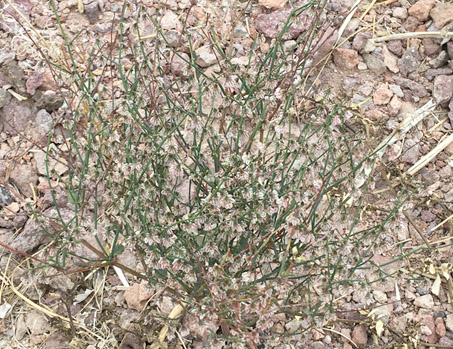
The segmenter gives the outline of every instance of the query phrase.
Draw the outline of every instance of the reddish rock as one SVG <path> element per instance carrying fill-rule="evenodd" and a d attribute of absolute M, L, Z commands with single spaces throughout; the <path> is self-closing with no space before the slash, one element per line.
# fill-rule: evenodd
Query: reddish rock
<path fill-rule="evenodd" d="M 416 29 L 421 23 L 418 19 L 412 16 L 409 16 L 406 20 L 403 25 L 406 30 L 410 32 L 414 32 Z"/>
<path fill-rule="evenodd" d="M 351 49 L 337 48 L 333 53 L 334 63 L 341 69 L 353 69 L 359 62 L 358 55 L 357 51 Z"/>
<path fill-rule="evenodd" d="M 423 315 L 421 321 L 422 327 L 421 325 L 420 331 L 424 337 L 425 341 L 429 343 L 436 343 L 438 339 L 438 337 L 436 333 L 436 327 L 434 321 L 433 316 L 429 314 L 430 315 Z"/>
<path fill-rule="evenodd" d="M 389 70 L 394 73 L 398 73 L 399 71 L 398 63 L 398 59 L 395 55 L 391 53 L 389 49 L 388 49 L 384 44 L 382 53 L 383 57 L 384 63 Z"/>
<path fill-rule="evenodd" d="M 404 52 L 404 48 L 401 40 L 391 40 L 393 41 L 389 41 L 386 45 L 389 51 L 393 53 L 398 56 L 402 56 Z"/>
<path fill-rule="evenodd" d="M 10 178 L 16 185 L 22 194 L 27 197 L 32 197 L 33 193 L 32 189 L 31 189 L 30 185 L 36 186 L 38 178 L 36 171 L 31 165 L 27 164 L 17 164 L 12 170 L 10 174 Z"/>
<path fill-rule="evenodd" d="M 27 101 L 21 102 L 14 100 L 12 102 L 0 109 L 0 125 L 4 124 L 3 125 L 3 131 L 13 136 L 25 131 L 30 121 L 34 120 L 34 110 Z"/>
<path fill-rule="evenodd" d="M 420 98 L 428 95 L 428 92 L 424 86 L 417 82 L 410 79 L 401 78 L 397 78 L 399 79 L 396 79 L 396 83 L 402 88 L 406 88 L 412 91 L 414 95 Z"/>
<path fill-rule="evenodd" d="M 373 101 L 375 105 L 383 105 L 388 104 L 393 96 L 393 93 L 387 86 L 383 85 L 382 86 L 378 88 L 375 92 L 373 97 Z"/>
<path fill-rule="evenodd" d="M 352 333 L 352 338 L 353 342 L 357 344 L 360 347 L 365 347 L 368 341 L 368 336 L 366 327 L 362 325 L 359 325 L 355 327 Z"/>
<path fill-rule="evenodd" d="M 60 215 L 65 222 L 70 222 L 74 216 L 74 212 L 68 209 L 60 208 L 59 212 L 53 207 L 44 211 L 42 216 L 39 220 L 28 220 L 24 228 L 11 244 L 12 247 L 23 252 L 30 252 L 40 245 L 48 243 L 53 239 L 49 234 L 57 234 L 56 228 L 48 223 L 52 217 L 55 221 Z"/>
<path fill-rule="evenodd" d="M 286 22 L 291 13 L 291 10 L 280 10 L 267 14 L 261 14 L 256 17 L 255 23 L 255 27 L 258 32 L 269 38 L 277 38 L 280 34 L 285 25 Z M 283 36 L 283 38 L 296 39 L 303 31 L 307 30 L 311 22 L 311 18 L 307 11 L 303 11 L 293 22 L 292 20 L 287 32 Z"/>
<path fill-rule="evenodd" d="M 368 33 L 365 33 L 361 32 L 357 34 L 356 34 L 353 40 L 352 45 L 353 49 L 354 49 L 360 52 L 361 51 L 364 49 L 366 44 L 371 37 L 372 36 Z"/>
<path fill-rule="evenodd" d="M 33 95 L 35 94 L 37 88 L 38 89 L 42 84 L 42 77 L 40 73 L 34 72 L 28 78 L 26 82 L 26 89 L 28 94 Z"/>
<path fill-rule="evenodd" d="M 435 6 L 436 2 L 435 0 L 420 0 L 410 7 L 408 13 L 412 16 L 416 18 L 420 21 L 425 21 L 428 19 L 431 9 Z"/>
<path fill-rule="evenodd" d="M 312 57 L 312 61 L 311 66 L 315 66 L 330 52 L 337 40 L 338 36 L 338 32 L 335 28 L 331 27 L 327 27 L 323 32 L 322 36 L 317 42 L 313 44 Z"/>
<path fill-rule="evenodd" d="M 440 75 L 435 77 L 434 82 L 433 92 L 433 96 L 437 103 L 442 104 L 440 105 L 445 105 L 449 102 L 453 95 L 453 75 Z"/>
<path fill-rule="evenodd" d="M 372 120 L 380 120 L 384 118 L 385 114 L 381 111 L 377 109 L 373 109 L 366 111 L 365 114 L 366 117 Z"/>
<path fill-rule="evenodd" d="M 438 2 L 435 6 L 431 11 L 430 13 L 431 17 L 434 21 L 435 25 L 438 29 L 442 29 L 445 25 L 453 21 L 453 3 L 446 3 Z"/>
<path fill-rule="evenodd" d="M 436 334 L 440 337 L 444 337 L 446 334 L 446 329 L 445 324 L 442 318 L 438 317 L 435 321 L 435 328 Z"/>
<path fill-rule="evenodd" d="M 148 288 L 146 281 L 142 281 L 140 284 L 134 283 L 132 287 L 125 291 L 124 295 L 124 299 L 125 299 L 129 308 L 134 309 L 140 312 L 144 309 L 148 300 L 154 293 Z"/>
<path fill-rule="evenodd" d="M 422 42 L 424 50 L 424 54 L 427 56 L 434 56 L 440 53 L 441 49 L 441 45 L 434 41 L 434 40 L 430 38 L 426 38 L 422 40 Z"/>

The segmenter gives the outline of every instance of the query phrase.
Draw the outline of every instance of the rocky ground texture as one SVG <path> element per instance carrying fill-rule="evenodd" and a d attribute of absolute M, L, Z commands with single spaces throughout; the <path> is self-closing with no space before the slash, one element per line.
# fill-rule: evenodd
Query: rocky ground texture
<path fill-rule="evenodd" d="M 308 80 L 316 94 L 330 90 L 329 99 L 339 102 L 354 116 L 355 124 L 366 128 L 370 147 L 374 148 L 398 127 L 403 120 L 424 106 L 431 105 L 426 116 L 394 143 L 386 148 L 381 160 L 382 178 L 375 178 L 374 207 L 383 210 L 388 209 L 392 196 L 389 184 L 421 188 L 409 201 L 404 215 L 385 232 L 401 254 L 426 244 L 417 228 L 434 248 L 432 252 L 394 262 L 395 252 L 384 249 L 375 251 L 374 261 L 394 276 L 365 288 L 354 286 L 344 292 L 345 304 L 334 325 L 312 330 L 304 337 L 275 339 L 268 347 L 290 348 L 383 348 L 406 344 L 413 347 L 427 347 L 431 344 L 453 349 L 453 290 L 452 277 L 453 191 L 452 179 L 453 154 L 453 3 L 432 0 L 362 1 L 356 9 L 352 0 L 331 0 L 326 3 L 327 15 L 317 50 L 310 58 L 312 68 L 317 66 Z M 35 0 L 2 0 L 0 4 L 1 17 L 0 26 L 0 240 L 11 248 L 0 248 L 0 261 L 3 283 L 0 292 L 0 347 L 56 348 L 88 347 L 71 337 L 71 331 L 45 312 L 67 316 L 67 305 L 79 322 L 83 321 L 87 334 L 98 347 L 142 348 L 146 337 L 140 330 L 140 321 L 151 304 L 167 316 L 176 305 L 168 295 L 154 295 L 145 284 L 130 277 L 131 288 L 124 286 L 113 272 L 101 281 L 92 275 L 86 293 L 71 293 L 75 283 L 80 284 L 76 274 L 45 277 L 52 271 L 27 272 L 36 262 L 10 252 L 16 250 L 31 254 L 52 240 L 33 218 L 33 209 L 49 217 L 72 214 L 67 197 L 63 190 L 54 198 L 49 191 L 48 170 L 52 171 L 52 184 L 68 172 L 67 160 L 62 156 L 65 135 L 61 130 L 61 142 L 48 144 L 48 134 L 53 127 L 57 129 L 66 109 L 65 90 L 45 65 L 33 41 L 37 33 L 53 44 L 43 52 L 51 57 L 62 40 L 52 8 L 48 2 Z M 236 5 L 243 15 L 234 21 L 227 15 L 233 6 L 229 1 L 145 0 L 138 2 L 157 20 L 166 40 L 159 44 L 174 48 L 187 60 L 192 51 L 196 65 L 208 75 L 220 74 L 221 66 L 209 40 L 212 27 L 220 43 L 234 52 L 230 62 L 240 68 L 248 65 L 250 55 L 255 61 L 264 56 L 275 44 L 292 8 L 301 5 L 281 0 L 254 0 Z M 87 28 L 92 38 L 109 39 L 111 24 L 120 18 L 124 2 L 117 0 L 55 1 L 61 24 L 72 35 Z M 298 36 L 308 29 L 305 16 L 299 15 L 282 39 L 282 46 L 296 57 Z M 175 55 L 165 70 L 169 73 L 162 78 L 186 80 L 189 73 L 186 61 Z M 178 327 L 190 341 L 185 347 L 202 348 L 202 332 L 187 319 Z M 155 37 L 156 30 L 150 21 L 136 22 L 132 4 L 124 19 L 127 26 L 139 25 L 143 36 Z M 273 318 L 275 332 L 290 332 L 299 325 L 283 316 Z M 121 255 L 122 263 L 134 269 L 139 263 L 136 255 L 127 251 Z M 415 165 L 440 144 L 444 146 L 420 169 L 413 169 Z M 191 50 L 183 31 L 183 18 L 196 39 Z M 168 337 L 168 347 L 182 348 L 178 333 Z M 249 52 L 255 39 L 259 44 L 259 50 Z M 108 292 L 100 296 L 95 287 L 104 287 Z M 53 201 L 58 201 L 61 212 L 57 213 Z M 106 84 L 116 82 L 119 77 L 112 77 Z M 84 306 L 86 298 L 95 305 Z M 54 149 L 51 156 L 46 156 L 47 149 Z M 24 298 L 39 306 L 30 306 Z M 125 56 L 124 66 L 131 64 Z M 64 300 L 72 294 L 71 302 Z"/>

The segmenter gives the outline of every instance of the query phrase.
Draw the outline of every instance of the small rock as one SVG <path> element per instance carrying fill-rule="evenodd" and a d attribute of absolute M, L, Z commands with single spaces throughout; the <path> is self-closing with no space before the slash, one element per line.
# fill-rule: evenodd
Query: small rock
<path fill-rule="evenodd" d="M 389 70 L 394 73 L 398 73 L 399 71 L 398 62 L 398 58 L 394 55 L 388 50 L 387 45 L 386 47 L 384 44 L 382 53 L 383 55 L 384 63 Z"/>
<path fill-rule="evenodd" d="M 11 101 L 11 97 L 10 93 L 6 90 L 2 88 L 0 88 L 0 108 L 1 108 L 6 105 Z"/>
<path fill-rule="evenodd" d="M 283 48 L 285 52 L 289 52 L 293 51 L 297 44 L 298 43 L 294 40 L 288 40 L 283 43 Z M 249 59 L 248 56 L 244 56 L 242 57 L 246 57 L 247 61 L 246 65 L 247 64 Z"/>
<path fill-rule="evenodd" d="M 217 62 L 217 58 L 212 49 L 207 46 L 202 46 L 195 51 L 196 61 L 196 62 L 199 66 L 204 68 L 213 65 Z"/>
<path fill-rule="evenodd" d="M 359 64 L 357 66 L 358 70 L 363 71 L 368 69 L 368 66 L 363 62 L 359 62 Z"/>
<path fill-rule="evenodd" d="M 436 215 L 434 215 L 431 211 L 427 210 L 422 210 L 421 213 L 421 218 L 424 222 L 428 222 L 428 223 L 433 221 L 436 219 Z M 423 295 L 429 293 L 429 291 L 428 289 L 426 293 L 423 293 L 418 291 L 419 294 Z"/>
<path fill-rule="evenodd" d="M 435 5 L 436 4 L 435 0 L 420 0 L 410 7 L 408 13 L 412 16 L 416 18 L 420 21 L 426 21 L 428 18 L 431 10 Z"/>
<path fill-rule="evenodd" d="M 8 46 L 9 45 L 5 45 L 1 50 L 0 48 L 0 65 L 1 65 L 5 62 L 10 60 L 14 60 L 15 59 L 15 55 Z"/>
<path fill-rule="evenodd" d="M 447 44 L 447 52 L 448 54 L 450 59 L 453 60 L 453 42 L 451 39 Z"/>
<path fill-rule="evenodd" d="M 21 68 L 16 60 L 11 59 L 4 62 L 1 67 L 1 72 L 5 75 L 7 82 L 13 86 L 16 92 L 26 94 L 26 89 L 25 83 L 23 80 L 24 76 L 24 72 L 22 68 Z"/>
<path fill-rule="evenodd" d="M 416 292 L 420 295 L 425 295 L 430 293 L 429 288 L 425 287 L 422 287 L 418 286 L 417 288 L 416 286 Z"/>
<path fill-rule="evenodd" d="M 429 186 L 439 181 L 440 177 L 438 173 L 434 171 L 431 171 L 426 168 L 425 168 L 420 171 L 420 172 L 424 180 L 428 186 Z"/>
<path fill-rule="evenodd" d="M 446 315 L 445 311 L 437 311 L 434 315 L 435 320 L 437 318 L 442 318 L 442 319 L 446 318 L 447 314 Z"/>
<path fill-rule="evenodd" d="M 341 69 L 347 70 L 352 69 L 359 63 L 357 50 L 350 49 L 338 48 L 334 51 L 333 55 L 334 59 L 334 63 Z"/>
<path fill-rule="evenodd" d="M 188 73 L 188 69 L 189 65 L 190 59 L 188 55 L 184 53 L 179 53 L 179 55 L 175 54 L 171 62 L 170 67 L 171 71 L 175 76 L 180 77 L 187 77 Z"/>
<path fill-rule="evenodd" d="M 27 326 L 25 322 L 24 316 L 22 313 L 17 319 L 15 327 L 15 332 L 16 338 L 17 340 L 21 340 L 25 335 L 27 332 Z"/>
<path fill-rule="evenodd" d="M 45 91 L 48 90 L 56 91 L 58 87 L 58 86 L 53 76 L 50 72 L 46 71 L 41 74 L 41 84 L 40 88 Z"/>
<path fill-rule="evenodd" d="M 362 52 L 366 44 L 370 38 L 371 37 L 370 34 L 361 32 L 357 34 L 356 34 L 353 40 L 352 45 L 353 49 L 358 50 L 356 51 Z"/>
<path fill-rule="evenodd" d="M 450 338 L 446 336 L 445 336 L 441 338 L 440 337 L 439 344 L 442 345 L 443 345 L 447 347 L 453 347 L 453 339 Z"/>
<path fill-rule="evenodd" d="M 233 34 L 235 38 L 239 38 L 244 37 L 248 35 L 248 32 L 244 25 L 243 26 L 240 22 L 235 28 Z"/>
<path fill-rule="evenodd" d="M 54 170 L 60 175 L 66 172 L 68 168 L 65 163 L 65 159 L 60 159 L 57 161 L 54 156 L 47 156 L 46 152 L 39 150 L 32 154 L 36 162 L 36 167 L 40 175 L 47 176 L 47 168 L 50 175 Z M 51 144 L 51 149 L 56 150 L 55 145 Z M 48 162 L 47 164 L 46 166 L 46 162 Z"/>
<path fill-rule="evenodd" d="M 353 17 L 349 22 L 346 27 L 343 33 L 344 33 L 344 37 L 349 37 L 355 33 L 360 24 L 360 19 L 355 17 Z"/>
<path fill-rule="evenodd" d="M 64 98 L 62 96 L 51 90 L 44 91 L 38 90 L 34 96 L 33 95 L 33 100 L 35 100 L 36 104 L 35 104 L 38 109 L 44 109 L 50 112 L 54 111 L 58 109 L 62 106 L 64 102 Z"/>
<path fill-rule="evenodd" d="M 414 302 L 415 306 L 427 309 L 432 309 L 434 305 L 434 301 L 432 295 L 430 294 L 426 294 L 428 295 L 425 295 L 415 298 Z"/>
<path fill-rule="evenodd" d="M 425 77 L 430 81 L 434 79 L 434 77 L 438 76 L 439 75 L 448 75 L 453 74 L 453 69 L 452 69 L 448 67 L 444 67 L 442 68 L 432 69 L 428 69 L 425 73 Z"/>
<path fill-rule="evenodd" d="M 430 66 L 434 68 L 434 69 L 439 68 L 447 63 L 449 59 L 448 55 L 445 51 L 441 51 L 436 58 L 429 62 Z"/>
<path fill-rule="evenodd" d="M 231 62 L 232 65 L 240 65 L 244 66 L 248 65 L 249 61 L 249 57 L 247 56 L 242 56 L 240 57 L 236 57 L 232 58 L 230 62 Z"/>
<path fill-rule="evenodd" d="M 430 38 L 426 38 L 422 40 L 422 44 L 424 49 L 424 53 L 425 55 L 430 57 L 439 54 L 442 48 L 441 49 L 441 45 L 432 39 Z"/>
<path fill-rule="evenodd" d="M 41 135 L 46 136 L 47 136 L 51 129 L 53 120 L 52 116 L 44 109 L 42 109 L 37 113 L 35 121 L 37 126 L 38 133 Z"/>
<path fill-rule="evenodd" d="M 28 78 L 26 82 L 26 90 L 28 94 L 33 95 L 35 94 L 37 88 L 38 89 L 42 84 L 42 77 L 40 73 L 36 72 L 33 72 Z"/>
<path fill-rule="evenodd" d="M 0 185 L 0 206 L 5 206 L 9 205 L 14 202 L 14 201 L 13 197 L 8 189 Z"/>
<path fill-rule="evenodd" d="M 368 336 L 366 327 L 362 325 L 359 325 L 354 327 L 352 334 L 352 340 L 360 347 L 365 347 L 368 341 Z"/>
<path fill-rule="evenodd" d="M 40 245 L 50 242 L 52 239 L 49 234 L 56 234 L 56 229 L 51 225 L 47 223 L 50 218 L 59 218 L 58 211 L 54 208 L 49 208 L 42 213 L 44 217 L 40 217 L 39 221 L 35 219 L 27 221 L 23 230 L 15 239 L 11 244 L 12 247 L 27 253 L 33 250 Z M 60 208 L 59 211 L 64 221 L 69 222 L 74 216 L 74 212 L 68 209 Z"/>
<path fill-rule="evenodd" d="M 100 14 L 101 9 L 100 8 L 99 4 L 99 0 L 94 0 L 89 3 L 84 5 L 84 13 L 87 17 L 90 23 L 90 24 L 94 24 L 98 21 Z"/>
<path fill-rule="evenodd" d="M 388 104 L 393 96 L 393 93 L 387 86 L 383 85 L 382 86 L 378 88 L 375 92 L 373 97 L 373 101 L 375 105 L 383 105 Z"/>
<path fill-rule="evenodd" d="M 416 30 L 421 23 L 418 19 L 413 16 L 408 16 L 408 17 L 404 23 L 403 25 L 406 30 L 407 31 L 411 32 L 416 31 Z"/>
<path fill-rule="evenodd" d="M 408 150 L 404 152 L 403 153 L 401 157 L 401 161 L 409 164 L 413 164 L 417 162 L 420 157 L 420 145 L 411 139 L 407 141 Z"/>
<path fill-rule="evenodd" d="M 421 58 L 416 48 L 414 47 L 409 47 L 405 52 L 402 57 L 399 61 L 398 63 L 402 74 L 406 75 L 417 70 L 420 64 L 420 60 Z"/>
<path fill-rule="evenodd" d="M 269 38 L 277 38 L 280 34 L 285 25 L 288 18 L 292 12 L 289 10 L 278 10 L 280 11 L 275 11 L 268 14 L 259 14 L 256 18 L 255 23 L 255 27 L 258 32 Z M 307 11 L 303 11 L 293 22 L 292 20 L 291 25 L 288 30 L 283 36 L 284 39 L 295 39 L 304 31 L 308 28 L 311 22 L 311 18 Z"/>
<path fill-rule="evenodd" d="M 453 3 L 450 2 L 448 3 L 437 2 L 430 12 L 430 16 L 434 21 L 435 25 L 438 29 L 442 29 L 446 24 L 453 21 Z"/>
<path fill-rule="evenodd" d="M 444 105 L 449 102 L 453 95 L 453 75 L 440 75 L 435 77 L 434 82 L 433 92 L 433 96 L 437 103 Z"/>
<path fill-rule="evenodd" d="M 175 30 L 171 29 L 173 30 L 169 30 L 164 34 L 165 38 L 170 46 L 174 48 L 178 48 L 179 47 L 187 42 L 187 38 L 186 36 L 181 34 L 179 31 Z"/>
<path fill-rule="evenodd" d="M 389 309 L 387 305 L 383 305 L 376 308 L 374 308 L 374 312 L 375 318 L 381 320 L 385 323 L 388 323 L 389 319 L 391 314 L 390 315 Z"/>
<path fill-rule="evenodd" d="M 443 319 L 438 317 L 438 318 L 435 319 L 435 331 L 438 336 L 442 337 L 446 335 L 446 328 Z"/>
<path fill-rule="evenodd" d="M 375 56 L 371 54 L 365 54 L 364 53 L 363 58 L 369 69 L 375 73 L 380 75 L 384 73 L 386 71 L 386 67 L 383 61 Z"/>
<path fill-rule="evenodd" d="M 258 1 L 259 5 L 264 6 L 264 7 L 269 9 L 276 10 L 282 9 L 287 1 L 288 0 L 260 0 Z"/>
<path fill-rule="evenodd" d="M 331 27 L 327 27 L 323 32 L 323 34 L 317 42 L 313 44 L 312 57 L 312 62 L 309 66 L 316 66 L 332 49 L 335 44 L 338 37 L 338 32 L 335 28 Z M 263 53 L 267 53 L 265 52 L 261 49 Z"/>
<path fill-rule="evenodd" d="M 12 102 L 4 106 L 0 111 L 0 124 L 3 124 L 3 131 L 12 136 L 15 136 L 25 131 L 29 123 L 34 117 L 34 110 L 27 101 L 21 102 L 14 100 Z"/>
<path fill-rule="evenodd" d="M 148 300 L 154 293 L 148 288 L 146 281 L 142 281 L 140 284 L 136 283 L 133 284 L 132 287 L 125 291 L 124 295 L 124 299 L 125 299 L 129 307 L 136 310 L 140 312 L 144 309 Z"/>
<path fill-rule="evenodd" d="M 47 319 L 44 314 L 40 312 L 35 310 L 30 310 L 32 311 L 27 312 L 25 322 L 28 328 L 32 334 L 37 335 L 42 334 L 46 332 L 50 329 L 50 326 Z"/>
<path fill-rule="evenodd" d="M 405 20 L 408 16 L 408 12 L 406 8 L 402 7 L 397 7 L 393 9 L 392 16 L 399 19 Z"/>
<path fill-rule="evenodd" d="M 198 338 L 206 338 L 209 334 L 217 332 L 220 325 L 218 320 L 211 317 L 205 317 L 201 320 L 198 316 L 194 315 L 191 313 L 187 313 L 183 319 L 183 325 L 187 327 L 192 335 Z M 287 325 L 289 324 L 294 323 L 295 319 L 284 326 L 291 332 L 293 327 Z M 201 348 L 204 346 L 202 345 L 196 348 Z M 298 321 L 299 327 L 301 322 L 302 321 Z"/>
<path fill-rule="evenodd" d="M 386 303 L 388 299 L 386 293 L 379 290 L 375 290 L 374 292 L 373 290 L 373 296 L 375 300 L 381 303 Z"/>
<path fill-rule="evenodd" d="M 453 202 L 453 189 L 449 191 L 445 194 L 445 201 L 450 203 Z"/>
<path fill-rule="evenodd" d="M 436 343 L 436 342 L 438 338 L 436 332 L 435 333 L 436 328 L 432 314 L 426 314 L 428 315 L 423 315 L 421 319 L 422 326 L 420 328 L 420 332 L 425 336 L 425 341 L 429 343 Z"/>
<path fill-rule="evenodd" d="M 414 95 L 420 98 L 428 95 L 428 92 L 424 86 L 412 80 L 403 78 L 399 78 L 395 80 L 401 87 L 406 88 L 410 90 L 414 93 Z"/>
<path fill-rule="evenodd" d="M 398 56 L 402 56 L 404 52 L 404 48 L 402 43 L 401 40 L 393 40 L 389 42 L 386 45 L 389 51 L 393 53 Z"/>
<path fill-rule="evenodd" d="M 448 314 L 446 317 L 445 324 L 448 330 L 452 332 L 453 332 L 453 314 Z"/>
<path fill-rule="evenodd" d="M 405 97 L 404 96 L 404 94 L 402 90 L 401 91 L 401 87 L 395 84 L 390 84 L 389 87 L 390 90 L 397 96 L 401 98 Z"/>
<path fill-rule="evenodd" d="M 374 83 L 371 81 L 366 81 L 358 88 L 358 92 L 364 95 L 365 96 L 370 96 L 374 88 Z"/>
<path fill-rule="evenodd" d="M 400 99 L 395 95 L 390 102 L 388 106 L 390 114 L 394 116 L 398 115 L 399 111 L 400 112 L 402 104 Z"/>
<path fill-rule="evenodd" d="M 342 86 L 345 91 L 348 95 L 353 93 L 355 88 L 360 82 L 360 78 L 345 76 L 347 77 L 344 77 Z"/>
<path fill-rule="evenodd" d="M 166 11 L 164 15 L 162 17 L 160 22 L 160 26 L 162 30 L 179 29 L 181 25 L 177 15 L 174 12 L 170 11 Z"/>
<path fill-rule="evenodd" d="M 365 45 L 366 46 L 362 49 L 362 53 L 371 53 L 376 50 L 376 46 L 373 40 L 368 40 Z"/>
<path fill-rule="evenodd" d="M 32 197 L 33 193 L 32 188 L 31 190 L 31 185 L 36 186 L 38 180 L 38 176 L 35 169 L 31 165 L 27 164 L 18 164 L 12 169 L 10 174 L 10 178 L 18 188 L 23 195 L 27 197 Z"/>

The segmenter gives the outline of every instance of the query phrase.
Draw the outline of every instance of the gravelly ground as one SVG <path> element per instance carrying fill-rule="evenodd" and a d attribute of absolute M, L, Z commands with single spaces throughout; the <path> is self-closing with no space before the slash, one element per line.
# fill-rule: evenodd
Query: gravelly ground
<path fill-rule="evenodd" d="M 409 347 L 423 347 L 422 342 L 453 349 L 453 286 L 451 282 L 452 265 L 450 240 L 453 229 L 452 220 L 444 222 L 451 214 L 453 203 L 452 169 L 453 163 L 453 40 L 448 40 L 453 30 L 453 4 L 422 0 L 415 3 L 405 0 L 376 3 L 362 2 L 338 38 L 339 30 L 354 2 L 332 0 L 327 3 L 326 39 L 311 59 L 316 64 L 330 51 L 331 56 L 316 78 L 310 78 L 319 94 L 329 89 L 331 101 L 342 101 L 358 125 L 367 128 L 370 147 L 375 147 L 406 118 L 431 101 L 433 105 L 426 116 L 397 141 L 385 149 L 378 167 L 370 209 L 385 210 L 390 208 L 393 194 L 387 185 L 421 187 L 406 205 L 407 215 L 402 215 L 383 232 L 402 254 L 426 243 L 416 230 L 415 225 L 436 250 L 413 255 L 402 261 L 388 264 L 396 257 L 397 249 L 376 249 L 374 261 L 396 276 L 363 289 L 355 288 L 345 291 L 344 312 L 337 314 L 338 321 L 332 326 L 313 330 L 303 338 L 276 340 L 274 347 L 314 348 L 391 347 L 405 344 Z M 0 182 L 7 186 L 0 186 L 0 240 L 28 252 L 47 241 L 32 223 L 27 203 L 34 201 L 40 207 L 52 211 L 45 166 L 45 146 L 53 121 L 62 116 L 65 101 L 60 90 L 47 69 L 40 65 L 39 53 L 20 25 L 10 16 L 18 14 L 13 7 L 21 12 L 19 22 L 29 29 L 29 23 L 55 47 L 42 47 L 51 56 L 62 41 L 52 10 L 47 2 L 28 0 L 13 0 L 1 2 L 3 20 L 0 25 Z M 281 0 L 267 0 L 237 4 L 244 12 L 237 22 L 230 17 L 231 5 L 227 2 L 167 1 L 140 1 L 148 13 L 155 16 L 170 45 L 186 58 L 190 52 L 186 38 L 180 34 L 184 17 L 196 39 L 194 49 L 196 63 L 207 74 L 218 74 L 221 69 L 217 57 L 206 43 L 210 26 L 214 29 L 223 46 L 234 50 L 232 62 L 239 67 L 247 65 L 253 40 L 258 39 L 261 47 L 251 55 L 256 60 L 271 49 L 293 5 Z M 0 342 L 2 347 L 56 348 L 85 347 L 86 343 L 68 340 L 69 331 L 48 318 L 39 309 L 32 310 L 10 291 L 0 302 Z M 150 294 L 136 279 L 131 289 L 125 291 L 114 274 L 105 281 L 112 286 L 112 293 L 99 300 L 119 316 L 124 327 L 130 329 L 129 333 L 109 329 L 106 315 L 100 321 L 106 321 L 104 333 L 97 333 L 98 347 L 144 347 L 144 342 L 133 319 L 139 319 Z M 88 28 L 90 33 L 80 41 L 89 46 L 96 39 L 110 40 L 110 24 L 121 16 L 122 1 L 74 1 L 56 1 L 62 24 L 71 35 Z M 28 298 L 64 314 L 55 292 L 70 290 L 74 284 L 70 277 L 60 277 L 48 282 L 34 280 L 36 285 L 24 290 Z M 307 27 L 306 19 L 302 14 L 283 38 L 284 49 L 297 51 L 297 38 Z M 185 62 L 176 56 L 169 64 L 168 72 L 184 81 L 188 73 Z M 445 146 L 421 169 L 414 170 L 414 165 L 444 140 Z M 138 23 L 144 36 L 152 38 L 156 34 L 153 24 L 147 21 Z M 167 315 L 175 305 L 169 297 L 164 296 L 157 302 Z M 54 158 L 49 164 L 62 176 L 68 170 L 64 162 Z M 193 329 L 187 347 L 200 348 L 204 345 Z M 275 331 L 292 331 L 285 319 L 275 318 Z M 133 268 L 138 263 L 135 255 L 128 252 L 121 258 Z M 406 32 L 407 37 L 376 42 L 375 38 Z M 126 25 L 136 25 L 133 5 L 126 14 Z M 379 338 L 375 335 L 377 319 L 383 320 L 386 326 Z M 1 265 L 6 268 L 10 254 L 3 250 Z M 93 324 L 94 310 L 85 313 L 87 324 Z M 168 347 L 181 347 L 178 337 L 174 336 Z M 26 273 L 21 269 L 14 278 L 22 283 Z M 440 288 L 436 288 L 436 275 L 443 276 Z M 423 37 L 422 32 L 442 32 L 442 34 Z M 13 305 L 12 312 L 5 313 L 8 302 Z M 74 312 L 80 311 L 80 304 L 72 305 Z M 407 171 L 412 171 L 413 177 L 406 177 Z M 131 64 L 125 56 L 124 66 Z M 131 33 L 128 40 L 136 40 Z M 67 200 L 62 193 L 60 201 Z"/>

